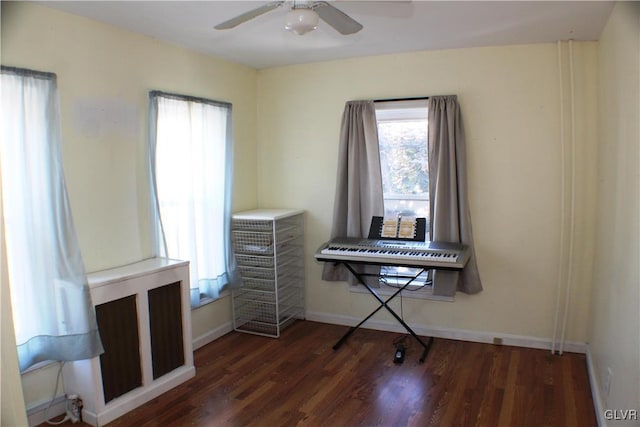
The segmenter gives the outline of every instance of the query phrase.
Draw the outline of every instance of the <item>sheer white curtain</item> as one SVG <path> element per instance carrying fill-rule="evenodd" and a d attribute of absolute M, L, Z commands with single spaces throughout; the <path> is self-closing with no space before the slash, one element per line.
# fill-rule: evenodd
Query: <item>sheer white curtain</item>
<path fill-rule="evenodd" d="M 82 259 L 74 227 L 67 194 L 62 162 L 59 112 L 55 75 L 7 67 L 1 69 L 0 159 L 5 237 L 12 307 L 20 367 L 21 371 L 39 362 L 48 360 L 65 361 L 95 357 L 102 352 L 98 331 Z"/>
<path fill-rule="evenodd" d="M 231 104 L 154 92 L 150 94 L 151 108 L 151 163 L 157 214 L 156 219 L 157 255 L 190 261 L 191 299 L 192 306 L 197 306 L 203 298 L 217 298 L 221 290 L 233 280 L 233 258 L 230 246 L 230 222 L 232 157 L 231 136 Z"/>

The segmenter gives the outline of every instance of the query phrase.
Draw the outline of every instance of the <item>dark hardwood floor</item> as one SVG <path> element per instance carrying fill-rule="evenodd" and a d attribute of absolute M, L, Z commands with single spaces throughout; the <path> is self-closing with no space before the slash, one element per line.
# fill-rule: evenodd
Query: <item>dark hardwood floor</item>
<path fill-rule="evenodd" d="M 110 423 L 109 427 L 128 426 L 439 426 L 596 426 L 584 354 L 566 353 L 562 356 L 552 356 L 549 351 L 436 339 L 425 363 L 420 364 L 421 347 L 412 337 L 405 339 L 409 346 L 404 363 L 400 365 L 393 364 L 394 342 L 402 334 L 358 329 L 337 352 L 331 348 L 348 327 L 299 320 L 285 330 L 279 339 L 232 332 L 195 352 L 196 377 L 156 399 Z"/>

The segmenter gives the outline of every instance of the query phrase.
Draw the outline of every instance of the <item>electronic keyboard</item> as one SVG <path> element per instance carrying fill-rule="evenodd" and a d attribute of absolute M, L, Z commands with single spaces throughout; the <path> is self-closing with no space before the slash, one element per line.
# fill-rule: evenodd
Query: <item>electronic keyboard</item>
<path fill-rule="evenodd" d="M 464 245 L 455 243 L 429 241 L 425 242 L 348 238 L 338 238 L 324 244 L 316 251 L 315 258 L 320 261 L 329 262 L 345 261 L 386 265 L 409 266 L 428 268 L 463 269 L 469 258 L 469 251 Z"/>

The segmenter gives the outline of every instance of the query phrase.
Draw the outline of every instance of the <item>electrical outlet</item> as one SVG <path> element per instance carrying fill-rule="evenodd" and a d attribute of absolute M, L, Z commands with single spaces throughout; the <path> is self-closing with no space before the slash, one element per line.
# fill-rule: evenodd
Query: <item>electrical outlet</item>
<path fill-rule="evenodd" d="M 603 386 L 604 390 L 606 396 L 609 396 L 612 382 L 612 378 L 613 374 L 611 367 L 607 367 Z"/>
<path fill-rule="evenodd" d="M 82 421 L 82 412 L 83 404 L 81 399 L 77 395 L 73 394 L 67 396 L 67 403 L 66 410 L 67 414 L 66 419 L 70 421 L 75 424 Z"/>

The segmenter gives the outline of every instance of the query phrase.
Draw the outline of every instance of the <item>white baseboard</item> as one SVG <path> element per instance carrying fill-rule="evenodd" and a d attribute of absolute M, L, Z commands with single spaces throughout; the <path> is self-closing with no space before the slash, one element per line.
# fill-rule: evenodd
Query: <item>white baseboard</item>
<path fill-rule="evenodd" d="M 590 347 L 587 345 L 586 357 L 587 361 L 587 367 L 594 409 L 596 412 L 596 419 L 599 427 L 607 427 L 608 425 L 607 421 L 604 417 L 605 409 L 601 395 L 601 390 L 596 372 L 595 366 L 593 362 L 593 358 L 591 354 Z"/>
<path fill-rule="evenodd" d="M 203 347 L 205 345 L 210 343 L 228 333 L 233 330 L 233 326 L 232 322 L 228 322 L 208 332 L 193 339 L 192 345 L 194 351 L 199 348 Z"/>
<path fill-rule="evenodd" d="M 493 332 L 475 331 L 450 328 L 434 327 L 424 325 L 410 324 L 411 327 L 417 335 L 456 340 L 493 344 L 496 338 L 501 340 L 502 345 L 540 349 L 551 350 L 553 344 L 550 339 Z M 356 325 L 362 320 L 354 317 L 327 313 L 306 311 L 306 319 L 324 323 L 352 326 Z M 406 331 L 401 324 L 395 321 L 387 321 L 371 319 L 360 327 L 369 329 L 405 333 Z M 574 342 L 566 342 L 563 351 L 577 353 L 587 353 L 587 343 Z"/>
<path fill-rule="evenodd" d="M 142 388 L 138 388 L 114 399 L 99 409 L 99 411 L 91 411 L 85 408 L 83 412 L 84 422 L 93 426 L 102 426 L 142 405 L 164 393 L 187 381 L 195 376 L 195 368 L 192 366 L 182 366 L 158 378 L 151 384 Z"/>
<path fill-rule="evenodd" d="M 26 411 L 28 424 L 31 427 L 44 423 L 49 419 L 51 419 L 60 415 L 66 413 L 66 396 L 62 394 L 55 397 L 52 402 L 46 401 L 34 404 L 29 406 Z"/>

